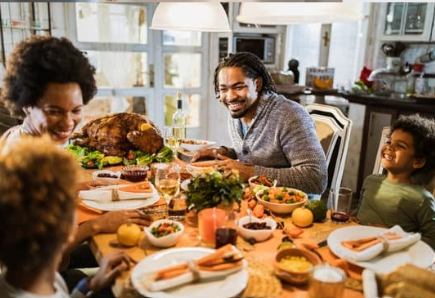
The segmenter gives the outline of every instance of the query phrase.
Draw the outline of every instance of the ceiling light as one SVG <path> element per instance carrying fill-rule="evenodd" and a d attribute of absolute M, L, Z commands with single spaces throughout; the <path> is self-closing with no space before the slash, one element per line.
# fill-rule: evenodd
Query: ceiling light
<path fill-rule="evenodd" d="M 254 2 L 242 2 L 239 14 L 236 18 L 238 22 L 254 24 L 271 25 L 281 25 L 307 23 L 327 23 L 355 21 L 363 18 L 361 6 L 357 3 L 296 3 L 270 2 L 266 3 Z"/>
<path fill-rule="evenodd" d="M 225 11 L 219 2 L 160 2 L 155 10 L 150 28 L 160 30 L 184 30 L 195 31 L 218 32 L 230 32 L 229 22 Z"/>

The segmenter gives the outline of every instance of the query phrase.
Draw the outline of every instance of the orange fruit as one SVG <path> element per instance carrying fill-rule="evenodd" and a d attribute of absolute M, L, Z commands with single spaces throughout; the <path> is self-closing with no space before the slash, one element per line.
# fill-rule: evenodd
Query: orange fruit
<path fill-rule="evenodd" d="M 142 233 L 141 228 L 137 225 L 133 223 L 126 223 L 118 227 L 117 232 L 117 238 L 119 243 L 125 246 L 133 246 L 137 244 L 140 238 Z"/>
<path fill-rule="evenodd" d="M 313 222 L 314 218 L 313 213 L 308 209 L 304 207 L 299 207 L 294 210 L 292 214 L 292 220 L 294 225 L 301 227 L 306 227 L 310 226 Z"/>
<path fill-rule="evenodd" d="M 314 80 L 314 86 L 320 89 L 324 89 L 331 88 L 333 83 L 333 79 L 332 78 L 328 78 L 325 80 L 320 79 L 322 78 L 316 77 Z"/>

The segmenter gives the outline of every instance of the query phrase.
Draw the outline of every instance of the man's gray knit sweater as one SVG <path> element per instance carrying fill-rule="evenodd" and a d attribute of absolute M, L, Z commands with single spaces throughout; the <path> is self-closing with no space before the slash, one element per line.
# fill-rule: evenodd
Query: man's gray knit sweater
<path fill-rule="evenodd" d="M 255 175 L 263 174 L 278 181 L 279 185 L 296 188 L 305 192 L 313 194 L 320 194 L 325 190 L 327 183 L 327 169 L 325 155 L 317 137 L 314 123 L 307 111 L 299 104 L 275 93 L 269 93 L 262 96 L 257 107 L 257 111 L 245 136 L 243 138 L 241 124 L 239 119 L 229 119 L 229 132 L 234 147 L 230 149 L 229 156 L 238 160 L 255 166 Z"/>

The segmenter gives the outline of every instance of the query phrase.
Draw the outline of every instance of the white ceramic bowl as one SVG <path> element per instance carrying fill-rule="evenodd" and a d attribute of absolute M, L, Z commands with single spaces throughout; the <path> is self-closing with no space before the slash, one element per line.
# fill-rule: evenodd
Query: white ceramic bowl
<path fill-rule="evenodd" d="M 106 182 L 111 185 L 119 184 L 118 183 L 121 175 L 121 171 L 115 172 L 108 170 L 97 170 L 99 171 L 94 171 L 92 174 L 93 179 L 96 180 L 101 180 Z M 98 175 L 102 175 L 101 174 L 111 175 L 112 177 L 98 177 Z M 114 175 L 115 176 L 118 178 L 113 178 Z"/>
<path fill-rule="evenodd" d="M 183 140 L 180 145 L 183 148 L 190 151 L 194 152 L 205 149 L 209 148 L 216 144 L 217 143 L 213 141 L 197 140 L 191 140 L 196 144 L 192 144 L 184 143 L 186 141 L 190 141 L 188 140 Z"/>
<path fill-rule="evenodd" d="M 290 213 L 295 209 L 302 206 L 306 203 L 308 198 L 307 194 L 299 190 L 292 188 L 290 188 L 286 187 L 287 190 L 301 193 L 304 195 L 304 199 L 302 201 L 294 203 L 276 203 L 263 200 L 263 195 L 265 190 L 259 190 L 256 194 L 257 199 L 260 204 L 261 204 L 266 208 L 273 212 L 282 214 L 286 213 Z M 272 187 L 272 188 L 265 189 L 269 191 L 272 189 L 281 188 L 283 187 Z"/>
<path fill-rule="evenodd" d="M 175 245 L 178 241 L 184 231 L 184 225 L 179 222 L 172 220 L 166 219 L 163 219 L 155 221 L 148 227 L 145 227 L 144 230 L 147 237 L 151 244 L 157 247 L 170 247 Z M 158 226 L 163 223 L 168 223 L 178 225 L 181 229 L 177 232 L 164 236 L 158 238 L 154 236 L 151 232 L 152 228 Z"/>
<path fill-rule="evenodd" d="M 248 179 L 248 181 L 249 185 L 252 190 L 257 186 L 260 185 L 264 186 L 264 185 L 252 182 L 258 178 L 258 176 L 253 176 Z M 275 178 L 272 183 L 272 187 L 275 187 L 277 185 L 277 181 Z"/>
<path fill-rule="evenodd" d="M 266 222 L 267 226 L 271 226 L 271 229 L 258 230 L 248 229 L 243 227 L 243 225 L 249 223 L 250 221 L 249 215 L 244 217 L 240 218 L 238 222 L 238 231 L 241 236 L 245 239 L 247 240 L 251 238 L 255 239 L 258 242 L 266 240 L 271 237 L 271 236 L 277 225 L 274 219 L 268 218 L 262 220 L 252 216 L 252 222 Z"/>

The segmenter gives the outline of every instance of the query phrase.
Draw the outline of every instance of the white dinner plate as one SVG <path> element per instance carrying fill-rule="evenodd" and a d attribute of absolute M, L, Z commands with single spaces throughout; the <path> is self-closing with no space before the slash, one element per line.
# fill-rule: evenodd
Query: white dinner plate
<path fill-rule="evenodd" d="M 183 248 L 175 248 L 163 250 L 153 254 L 140 261 L 134 268 L 131 275 L 132 284 L 142 296 L 153 298 L 223 298 L 232 297 L 243 291 L 247 284 L 248 280 L 248 273 L 246 269 L 247 264 L 244 259 L 244 268 L 223 278 L 215 279 L 211 279 L 183 285 L 165 290 L 152 292 L 147 290 L 144 284 L 144 279 L 151 273 L 163 268 L 183 262 L 188 260 L 197 259 L 213 252 L 213 249 L 197 247 L 185 247 Z"/>
<path fill-rule="evenodd" d="M 399 266 L 408 263 L 413 264 L 421 268 L 425 268 L 431 265 L 434 261 L 435 254 L 431 247 L 421 240 L 400 251 L 387 253 L 380 255 L 368 261 L 359 261 L 359 262 L 348 260 L 348 261 L 364 268 L 368 268 L 378 273 L 385 274 L 395 270 Z M 327 239 L 328 245 L 332 252 L 339 257 L 347 259 L 342 255 L 341 255 L 339 250 L 337 249 L 341 242 L 347 240 L 357 239 L 374 236 L 378 235 L 387 231 L 389 229 L 367 226 L 352 226 L 348 227 L 343 227 L 332 232 Z"/>
<path fill-rule="evenodd" d="M 149 197 L 137 199 L 127 199 L 116 201 L 111 201 L 107 202 L 82 199 L 82 202 L 86 205 L 92 208 L 104 211 L 130 210 L 142 208 L 149 206 L 157 202 L 161 198 L 152 184 L 153 192 Z M 130 185 L 117 185 L 115 186 L 111 186 L 100 188 L 102 189 L 119 188 Z"/>

